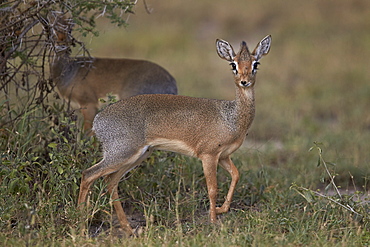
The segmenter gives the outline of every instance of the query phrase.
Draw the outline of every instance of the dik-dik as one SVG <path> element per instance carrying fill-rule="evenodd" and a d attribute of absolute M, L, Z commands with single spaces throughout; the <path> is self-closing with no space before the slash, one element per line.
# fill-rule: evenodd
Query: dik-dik
<path fill-rule="evenodd" d="M 245 42 L 241 43 L 240 51 L 236 54 L 230 44 L 223 40 L 217 40 L 216 44 L 218 55 L 230 63 L 234 77 L 234 81 L 236 92 L 236 98 L 232 101 L 198 98 L 175 95 L 141 95 L 122 100 L 107 107 L 94 118 L 93 129 L 103 146 L 104 154 L 103 160 L 83 172 L 78 202 L 81 208 L 86 202 L 89 189 L 93 182 L 100 177 L 105 176 L 108 183 L 107 189 L 111 196 L 121 226 L 130 235 L 134 233 L 127 219 L 118 196 L 118 183 L 122 176 L 137 166 L 150 155 L 153 149 L 171 151 L 199 158 L 202 162 L 210 203 L 210 222 L 216 222 L 216 215 L 227 212 L 230 206 L 235 187 L 239 179 L 239 172 L 230 158 L 231 154 L 241 146 L 253 121 L 255 114 L 255 95 L 254 90 L 258 65 L 261 57 L 269 53 L 271 42 L 271 35 L 261 40 L 253 52 L 250 52 Z M 232 181 L 224 203 L 221 207 L 216 207 L 217 185 L 216 173 L 218 164 L 231 174 Z"/>
<path fill-rule="evenodd" d="M 118 99 L 122 99 L 141 94 L 177 94 L 177 88 L 175 79 L 162 67 L 154 63 L 142 60 L 124 59 L 94 58 L 88 57 L 70 58 L 71 51 L 70 47 L 72 43 L 70 34 L 72 30 L 73 24 L 71 20 L 57 14 L 54 14 L 49 18 L 52 26 L 52 39 L 55 43 L 55 54 L 50 65 L 51 78 L 55 83 L 61 97 L 72 103 L 77 104 L 81 111 L 84 118 L 84 130 L 90 130 L 92 126 L 92 122 L 99 108 L 99 99 L 105 97 L 109 94 L 115 95 Z"/>

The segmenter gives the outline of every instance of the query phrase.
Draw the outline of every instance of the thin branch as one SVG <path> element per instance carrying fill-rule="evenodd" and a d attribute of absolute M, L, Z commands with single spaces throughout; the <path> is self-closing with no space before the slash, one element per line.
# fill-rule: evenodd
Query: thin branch
<path fill-rule="evenodd" d="M 148 14 L 151 14 L 153 10 L 154 9 L 149 9 L 148 5 L 147 4 L 146 0 L 143 0 L 143 1 L 145 8 L 145 9 Z M 137 0 L 135 3 L 136 5 Z"/>
<path fill-rule="evenodd" d="M 334 178 L 329 171 L 326 163 L 321 154 L 320 152 L 319 154 L 321 161 L 323 164 L 326 172 L 330 178 L 330 182 L 333 186 L 338 196 L 342 199 L 342 197 L 337 186 L 336 185 L 334 181 Z"/>
<path fill-rule="evenodd" d="M 352 207 L 347 204 L 348 205 L 342 205 L 344 204 L 340 203 L 332 198 L 323 194 L 319 193 L 320 192 L 315 191 L 302 187 L 297 187 L 303 190 L 311 192 L 317 195 L 318 196 L 322 197 L 340 206 L 353 213 L 355 213 L 355 214 L 363 217 L 363 215 L 355 211 Z"/>

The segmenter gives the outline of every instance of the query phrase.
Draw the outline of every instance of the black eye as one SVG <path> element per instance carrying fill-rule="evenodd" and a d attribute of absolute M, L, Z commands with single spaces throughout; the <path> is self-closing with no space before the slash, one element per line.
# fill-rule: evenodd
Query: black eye
<path fill-rule="evenodd" d="M 231 66 L 233 71 L 234 71 L 235 74 L 237 74 L 237 68 L 236 64 L 232 62 L 233 63 L 230 63 Z"/>
<path fill-rule="evenodd" d="M 252 65 L 253 69 L 252 67 L 252 73 L 255 74 L 256 73 L 258 69 L 258 65 L 261 63 L 258 62 L 254 62 Z"/>
<path fill-rule="evenodd" d="M 230 63 L 230 64 L 232 68 L 232 70 L 236 70 L 236 64 L 234 63 Z"/>

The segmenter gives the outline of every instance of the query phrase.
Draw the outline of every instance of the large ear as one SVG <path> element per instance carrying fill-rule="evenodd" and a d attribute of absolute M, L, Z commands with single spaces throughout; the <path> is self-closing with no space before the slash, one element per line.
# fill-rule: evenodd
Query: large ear
<path fill-rule="evenodd" d="M 234 51 L 232 47 L 228 42 L 223 40 L 217 39 L 216 42 L 216 46 L 218 55 L 223 59 L 224 59 L 230 62 L 234 60 L 232 59 L 236 56 Z"/>
<path fill-rule="evenodd" d="M 271 44 L 271 39 L 272 41 L 271 35 L 269 35 L 262 39 L 255 49 L 252 54 L 255 58 L 256 61 L 258 61 L 262 58 L 261 57 L 269 53 Z"/>

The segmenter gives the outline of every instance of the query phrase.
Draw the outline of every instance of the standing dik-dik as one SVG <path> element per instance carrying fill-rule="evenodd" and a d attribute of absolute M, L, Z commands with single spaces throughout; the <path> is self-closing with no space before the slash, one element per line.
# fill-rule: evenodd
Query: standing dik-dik
<path fill-rule="evenodd" d="M 270 51 L 271 35 L 261 40 L 253 52 L 249 51 L 245 42 L 241 43 L 240 51 L 236 54 L 228 42 L 221 40 L 216 41 L 218 55 L 229 62 L 232 68 L 237 97 L 232 101 L 188 97 L 175 95 L 141 95 L 120 101 L 107 107 L 95 117 L 93 129 L 102 143 L 104 151 L 104 156 L 103 160 L 83 172 L 78 202 L 79 205 L 86 203 L 89 189 L 92 183 L 100 177 L 105 176 L 108 183 L 108 191 L 111 195 L 119 221 L 123 229 L 129 234 L 133 233 L 122 207 L 117 190 L 119 181 L 123 175 L 138 165 L 151 154 L 153 149 L 172 151 L 201 159 L 209 195 L 210 205 L 210 222 L 216 222 L 216 215 L 229 211 L 234 190 L 239 178 L 239 173 L 230 158 L 231 154 L 241 146 L 247 134 L 255 115 L 255 105 L 254 88 L 259 60 Z M 217 183 L 216 173 L 218 164 L 230 173 L 232 181 L 224 203 L 221 207 L 216 207 Z"/>
<path fill-rule="evenodd" d="M 115 95 L 118 99 L 122 99 L 141 94 L 177 94 L 177 88 L 175 79 L 162 67 L 151 62 L 142 60 L 122 59 L 95 58 L 87 57 L 71 58 L 70 56 L 72 43 L 70 33 L 72 30 L 73 25 L 72 21 L 56 14 L 54 14 L 50 19 L 54 28 L 52 33 L 56 46 L 55 55 L 50 66 L 51 76 L 56 85 L 61 97 L 77 105 L 81 110 L 84 120 L 84 130 L 90 130 L 92 126 L 92 122 L 99 108 L 99 98 L 103 98 L 110 94 Z"/>

